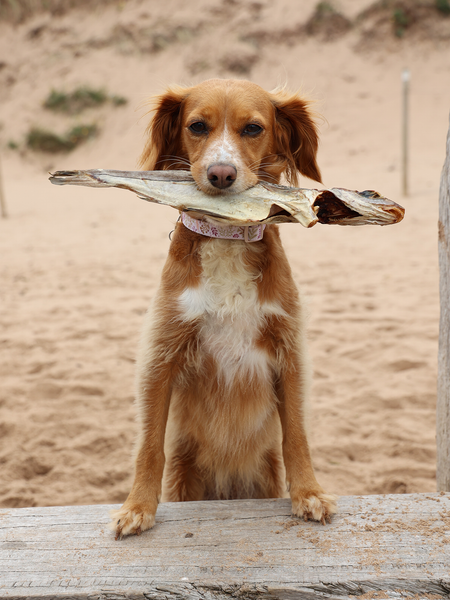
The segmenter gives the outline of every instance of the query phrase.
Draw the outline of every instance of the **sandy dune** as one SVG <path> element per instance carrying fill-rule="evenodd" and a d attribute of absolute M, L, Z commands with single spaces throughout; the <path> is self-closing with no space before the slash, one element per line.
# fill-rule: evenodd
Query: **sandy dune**
<path fill-rule="evenodd" d="M 187 84 L 215 76 L 248 78 L 269 89 L 286 82 L 290 89 L 301 89 L 317 101 L 316 110 L 323 116 L 319 159 L 326 186 L 374 189 L 407 207 L 405 220 L 396 226 L 355 228 L 319 225 L 310 230 L 289 223 L 280 227 L 298 285 L 308 300 L 310 315 L 309 338 L 315 373 L 311 405 L 311 444 L 318 479 L 327 490 L 339 494 L 426 492 L 435 490 L 435 413 L 438 325 L 437 201 L 450 104 L 450 18 L 423 20 L 423 29 L 411 27 L 400 40 L 379 14 L 355 21 L 368 2 L 342 0 L 338 5 L 348 21 L 335 21 L 328 30 L 306 31 L 315 1 L 211 2 L 196 0 L 197 10 L 181 0 L 161 2 L 132 0 L 90 12 L 74 10 L 58 18 L 40 14 L 18 25 L 0 21 L 0 136 L 3 179 L 10 217 L 0 223 L 0 507 L 121 502 L 131 486 L 131 452 L 134 435 L 133 382 L 134 356 L 143 315 L 156 288 L 169 243 L 168 235 L 177 217 L 175 210 L 145 203 L 124 191 L 52 187 L 47 180 L 48 170 L 86 168 L 134 169 L 143 144 L 147 117 L 141 103 L 170 84 Z M 69 90 L 85 83 L 127 97 L 126 106 L 92 109 L 73 117 L 54 115 L 40 106 L 52 88 Z M 24 137 L 31 126 L 40 125 L 62 132 L 75 123 L 96 121 L 101 134 L 67 155 L 36 154 L 25 148 Z M 411 138 L 410 197 L 402 198 L 400 188 L 400 72 L 405 65 L 411 69 Z"/>

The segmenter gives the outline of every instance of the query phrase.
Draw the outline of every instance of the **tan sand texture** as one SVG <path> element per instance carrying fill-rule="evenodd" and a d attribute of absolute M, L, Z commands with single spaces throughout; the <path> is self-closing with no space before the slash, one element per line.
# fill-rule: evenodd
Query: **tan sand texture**
<path fill-rule="evenodd" d="M 339 12 L 314 13 L 317 4 L 311 0 L 219 1 L 129 1 L 86 4 L 64 12 L 37 12 L 21 21 L 19 15 L 0 15 L 0 155 L 9 218 L 0 221 L 0 507 L 123 502 L 133 479 L 131 455 L 134 437 L 133 378 L 135 350 L 145 310 L 156 289 L 177 213 L 171 208 L 149 204 L 124 191 L 51 186 L 47 171 L 96 168 L 134 170 L 146 137 L 145 100 L 172 84 L 188 85 L 212 77 L 244 77 L 270 89 L 282 84 L 316 99 L 315 110 L 322 115 L 319 161 L 326 188 L 373 189 L 407 208 L 405 218 L 398 226 L 357 228 L 322 225 L 309 229 L 291 223 L 279 226 L 295 277 L 308 303 L 310 348 L 314 365 L 310 434 L 317 477 L 327 491 L 339 494 L 426 492 L 435 490 L 435 415 L 438 323 L 437 202 L 450 105 L 450 20 L 430 2 L 408 2 L 408 23 L 400 32 L 393 16 L 394 2 L 382 9 L 362 0 L 342 0 L 334 5 Z M 52 89 L 70 91 L 84 84 L 126 97 L 126 105 L 107 104 L 72 115 L 54 113 L 41 106 Z M 29 150 L 24 142 L 31 127 L 45 127 L 59 133 L 86 122 L 97 124 L 98 134 L 69 153 L 51 154 Z M 411 69 L 410 128 L 410 197 L 401 197 L 401 70 L 407 65 Z M 317 187 L 304 178 L 302 187 Z"/>

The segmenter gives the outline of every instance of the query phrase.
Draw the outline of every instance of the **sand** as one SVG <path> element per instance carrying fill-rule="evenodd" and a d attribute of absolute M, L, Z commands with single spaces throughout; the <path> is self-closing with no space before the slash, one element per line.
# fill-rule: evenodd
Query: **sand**
<path fill-rule="evenodd" d="M 315 99 L 315 109 L 322 115 L 319 160 L 326 186 L 376 190 L 407 207 L 405 220 L 396 226 L 355 228 L 319 225 L 309 230 L 289 223 L 280 228 L 297 283 L 308 302 L 310 349 L 314 365 L 310 431 L 311 447 L 318 478 L 327 491 L 342 495 L 435 491 L 435 415 L 439 308 L 438 299 L 437 222 L 440 171 L 443 165 L 450 103 L 450 19 L 426 22 L 440 34 L 412 28 L 400 40 L 392 34 L 391 25 L 372 17 L 343 33 L 331 28 L 332 41 L 325 41 L 323 31 L 308 36 L 303 29 L 316 5 L 313 1 L 219 2 L 170 0 L 162 3 L 133 0 L 90 11 L 73 10 L 61 16 L 39 14 L 20 24 L 0 23 L 0 153 L 9 218 L 0 223 L 0 506 L 9 507 L 122 502 L 132 482 L 131 452 L 135 434 L 133 388 L 135 351 L 144 312 L 157 287 L 177 213 L 172 209 L 145 203 L 126 191 L 53 187 L 47 181 L 47 171 L 68 168 L 134 169 L 146 135 L 145 100 L 171 84 L 191 84 L 214 76 L 248 78 L 269 90 L 282 83 Z M 86 83 L 127 97 L 126 106 L 106 106 L 72 117 L 55 115 L 41 107 L 51 88 L 70 90 Z M 47 126 L 62 133 L 75 123 L 97 122 L 101 134 L 69 154 L 47 155 L 26 150 L 24 138 L 31 125 Z M 402 198 L 400 166 L 401 69 L 406 65 L 411 71 L 410 196 Z M 338 8 L 352 21 L 369 2 L 342 0 Z M 315 186 L 304 178 L 302 186 Z"/>

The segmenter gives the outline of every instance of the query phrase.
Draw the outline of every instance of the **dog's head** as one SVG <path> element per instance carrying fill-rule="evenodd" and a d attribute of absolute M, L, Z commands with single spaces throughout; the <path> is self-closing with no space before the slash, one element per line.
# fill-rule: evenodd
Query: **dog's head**
<path fill-rule="evenodd" d="M 199 188 L 208 194 L 229 193 L 238 193 L 254 185 L 260 180 L 277 183 L 283 172 L 291 185 L 297 185 L 298 172 L 317 181 L 322 181 L 316 161 L 318 138 L 316 127 L 306 100 L 283 91 L 270 93 L 253 83 L 242 80 L 227 80 L 211 79 L 191 88 L 173 88 L 157 98 L 154 117 L 148 128 L 149 140 L 141 158 L 141 165 L 147 170 L 172 169 L 190 169 Z"/>

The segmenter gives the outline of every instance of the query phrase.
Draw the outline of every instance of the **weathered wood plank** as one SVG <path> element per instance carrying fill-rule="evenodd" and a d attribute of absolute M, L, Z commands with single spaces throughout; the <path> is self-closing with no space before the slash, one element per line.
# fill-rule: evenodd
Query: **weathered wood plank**
<path fill-rule="evenodd" d="M 291 518 L 289 500 L 170 503 L 160 505 L 155 528 L 139 537 L 128 537 L 117 543 L 107 527 L 109 506 L 90 506 L 8 509 L 0 510 L 0 598 L 94 598 L 187 599 L 191 600 L 237 598 L 291 599 L 346 598 L 367 594 L 367 598 L 399 598 L 414 595 L 438 598 L 450 596 L 450 493 L 340 498 L 339 512 L 327 526 Z"/>
<path fill-rule="evenodd" d="M 441 178 L 439 206 L 438 240 L 440 275 L 440 304 L 441 310 L 440 319 L 438 364 L 437 423 L 437 490 L 450 491 L 450 241 L 450 126 L 447 137 L 447 152 Z"/>

